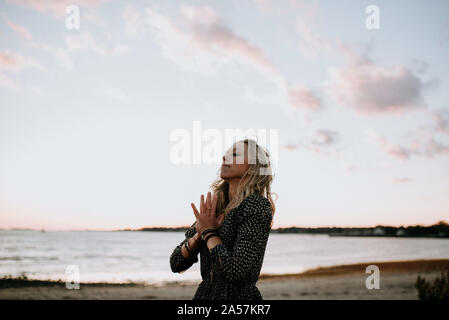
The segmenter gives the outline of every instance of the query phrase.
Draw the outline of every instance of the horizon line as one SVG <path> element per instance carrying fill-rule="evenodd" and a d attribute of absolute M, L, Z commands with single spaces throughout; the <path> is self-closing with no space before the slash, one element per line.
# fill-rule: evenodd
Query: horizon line
<path fill-rule="evenodd" d="M 136 228 L 124 227 L 126 228 L 114 228 L 102 229 L 98 228 L 94 229 L 87 228 L 69 229 L 56 229 L 48 228 L 50 229 L 42 228 L 1 228 L 0 226 L 0 231 L 46 231 L 53 232 L 76 231 L 108 232 L 115 231 L 139 231 L 143 229 L 164 228 L 188 228 L 192 225 L 181 225 L 177 226 L 148 226 Z M 444 223 L 449 224 L 446 220 L 439 220 L 436 222 L 431 224 L 425 225 L 421 224 L 399 225 L 394 225 L 382 224 L 359 226 L 339 226 L 335 225 L 321 226 L 300 226 L 296 225 L 286 226 L 281 226 L 270 229 L 272 230 L 295 228 L 318 229 L 321 228 L 365 228 L 388 227 L 393 227 L 397 228 L 404 227 L 410 227 L 414 226 L 429 227 L 440 223 Z"/>

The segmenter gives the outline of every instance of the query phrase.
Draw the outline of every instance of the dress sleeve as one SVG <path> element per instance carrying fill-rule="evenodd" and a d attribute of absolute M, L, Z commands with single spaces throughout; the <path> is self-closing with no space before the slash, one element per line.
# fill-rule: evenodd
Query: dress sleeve
<path fill-rule="evenodd" d="M 272 215 L 271 204 L 265 197 L 258 195 L 248 200 L 243 209 L 243 220 L 238 227 L 236 241 L 232 248 L 227 246 L 222 242 L 211 249 L 211 258 L 218 262 L 221 270 L 225 278 L 231 282 L 238 282 L 246 278 L 251 271 L 255 266 L 260 264 L 263 259 L 266 246 L 271 228 Z"/>
<path fill-rule="evenodd" d="M 198 262 L 198 256 L 196 255 L 188 259 L 183 256 L 181 252 L 182 247 L 186 241 L 187 241 L 196 234 L 196 220 L 191 226 L 185 233 L 185 239 L 179 244 L 175 248 L 170 257 L 170 265 L 172 272 L 177 273 L 182 273 L 191 267 L 194 263 Z"/>

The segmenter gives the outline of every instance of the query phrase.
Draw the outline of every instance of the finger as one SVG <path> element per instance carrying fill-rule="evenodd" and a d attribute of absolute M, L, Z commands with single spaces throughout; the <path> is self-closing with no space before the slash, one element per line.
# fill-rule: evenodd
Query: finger
<path fill-rule="evenodd" d="M 200 200 L 200 210 L 201 214 L 204 213 L 205 206 L 204 203 L 204 195 L 201 195 Z"/>
<path fill-rule="evenodd" d="M 191 203 L 191 206 L 195 215 L 198 220 L 199 217 L 199 213 L 194 203 Z"/>
<path fill-rule="evenodd" d="M 209 191 L 207 194 L 206 204 L 206 208 L 209 209 L 211 206 L 211 194 Z"/>
<path fill-rule="evenodd" d="M 214 194 L 213 197 L 212 203 L 211 207 L 212 205 L 212 210 L 210 210 L 214 213 L 216 212 L 216 208 L 218 200 L 218 198 L 216 194 Z"/>

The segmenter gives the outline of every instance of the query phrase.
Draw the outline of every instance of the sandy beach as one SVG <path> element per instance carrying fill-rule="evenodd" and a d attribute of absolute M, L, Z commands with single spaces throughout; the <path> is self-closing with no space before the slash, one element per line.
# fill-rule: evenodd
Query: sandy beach
<path fill-rule="evenodd" d="M 418 299 L 417 290 L 414 285 L 418 274 L 431 281 L 443 271 L 449 271 L 449 259 L 439 259 L 437 260 L 421 260 L 390 262 L 375 262 L 327 267 L 310 270 L 303 273 L 278 275 L 262 274 L 257 285 L 265 300 L 276 299 L 284 300 L 293 299 Z M 117 284 L 100 283 L 94 284 L 81 284 L 79 290 L 70 290 L 65 287 L 65 283 L 59 282 L 13 279 L 2 278 L 0 282 L 0 299 L 112 299 L 116 300 L 129 299 L 192 299 L 198 284 L 187 284 L 180 282 L 172 282 L 157 286 L 137 283 Z M 367 265 L 378 265 L 380 272 L 380 289 L 368 290 L 365 285 L 366 278 L 370 275 L 365 272 Z"/>

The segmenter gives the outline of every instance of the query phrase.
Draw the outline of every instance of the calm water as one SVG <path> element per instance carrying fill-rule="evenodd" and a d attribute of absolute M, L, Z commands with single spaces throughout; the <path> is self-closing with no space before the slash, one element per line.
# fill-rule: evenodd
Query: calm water
<path fill-rule="evenodd" d="M 10 275 L 15 276 L 26 274 L 29 278 L 44 279 L 66 279 L 65 269 L 69 265 L 78 265 L 80 272 L 80 282 L 94 282 L 99 281 L 116 282 L 137 281 L 156 284 L 168 281 L 200 281 L 199 262 L 183 274 L 175 274 L 170 271 L 169 258 L 175 246 L 184 239 L 184 232 L 50 232 L 26 231 L 0 231 L 0 276 Z M 277 234 L 271 233 L 261 273 L 285 273 L 300 272 L 314 267 L 363 262 L 437 258 L 449 258 L 449 239 L 443 239 L 348 237 L 330 237 L 323 235 Z"/>

